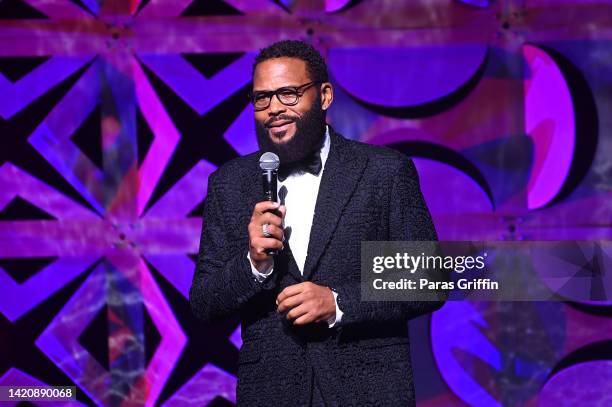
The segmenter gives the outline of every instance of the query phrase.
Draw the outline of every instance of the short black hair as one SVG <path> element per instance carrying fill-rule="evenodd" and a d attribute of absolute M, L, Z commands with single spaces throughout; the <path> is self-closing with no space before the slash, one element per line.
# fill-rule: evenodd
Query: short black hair
<path fill-rule="evenodd" d="M 306 68 L 311 80 L 315 82 L 329 82 L 327 65 L 322 55 L 311 45 L 305 42 L 298 40 L 283 40 L 272 44 L 262 49 L 256 57 L 252 69 L 252 73 L 254 74 L 256 66 L 260 63 L 270 59 L 285 57 L 296 58 L 302 60 L 306 63 Z"/>

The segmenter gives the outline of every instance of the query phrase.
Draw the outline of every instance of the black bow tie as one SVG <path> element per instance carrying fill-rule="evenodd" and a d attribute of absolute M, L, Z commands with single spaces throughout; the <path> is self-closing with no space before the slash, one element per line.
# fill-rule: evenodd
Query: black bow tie
<path fill-rule="evenodd" d="M 318 175 L 322 168 L 322 162 L 320 156 L 320 150 L 315 152 L 301 161 L 280 167 L 278 173 L 278 178 L 281 182 L 285 180 L 288 176 L 294 173 L 299 173 L 306 172 L 310 173 L 314 175 Z"/>

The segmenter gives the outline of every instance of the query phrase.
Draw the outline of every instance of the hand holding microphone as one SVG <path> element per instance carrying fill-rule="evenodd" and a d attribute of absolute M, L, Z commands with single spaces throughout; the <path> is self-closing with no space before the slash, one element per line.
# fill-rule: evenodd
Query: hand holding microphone
<path fill-rule="evenodd" d="M 260 165 L 262 172 L 262 182 L 264 195 L 266 200 L 260 202 L 255 205 L 248 228 L 249 235 L 250 257 L 253 264 L 260 271 L 269 266 L 273 255 L 275 255 L 284 248 L 283 242 L 284 238 L 283 225 L 283 220 L 286 212 L 286 208 L 277 202 L 277 172 L 279 165 L 279 160 L 275 153 L 264 153 L 260 159 Z"/>

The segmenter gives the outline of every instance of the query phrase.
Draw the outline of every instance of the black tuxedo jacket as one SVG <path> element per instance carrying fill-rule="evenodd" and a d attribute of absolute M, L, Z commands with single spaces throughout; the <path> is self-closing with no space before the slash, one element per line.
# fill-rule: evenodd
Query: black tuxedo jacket
<path fill-rule="evenodd" d="M 210 321 L 236 312 L 241 316 L 243 345 L 239 353 L 237 400 L 240 406 L 300 406 L 308 404 L 313 371 L 325 402 L 330 406 L 402 406 L 415 404 L 406 320 L 439 309 L 441 302 L 360 302 L 360 242 L 382 240 L 436 240 L 435 229 L 421 193 L 415 167 L 409 158 L 393 150 L 348 140 L 330 129 L 331 146 L 320 184 L 303 276 L 299 270 L 288 246 L 275 258 L 274 273 L 261 284 L 253 277 L 247 254 L 249 246 L 247 229 L 254 205 L 263 199 L 261 176 L 258 163 L 259 152 L 229 161 L 209 177 L 199 255 L 190 295 L 192 310 L 199 319 Z M 331 329 L 325 323 L 296 327 L 276 312 L 275 297 L 286 287 L 306 280 L 333 288 L 338 294 L 338 305 L 344 314 L 340 323 Z"/>

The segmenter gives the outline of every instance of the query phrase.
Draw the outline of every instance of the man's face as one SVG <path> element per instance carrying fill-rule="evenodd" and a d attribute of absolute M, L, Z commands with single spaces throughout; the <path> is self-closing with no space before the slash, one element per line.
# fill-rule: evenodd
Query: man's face
<path fill-rule="evenodd" d="M 261 150 L 275 152 L 281 160 L 281 165 L 299 161 L 320 147 L 323 140 L 325 129 L 325 116 L 323 108 L 323 102 L 327 107 L 329 103 L 325 100 L 325 89 L 322 94 L 320 90 L 331 85 L 316 84 L 302 91 L 302 95 L 296 105 L 288 106 L 281 103 L 276 96 L 272 96 L 269 108 L 255 112 L 255 120 L 258 142 Z M 253 92 L 272 91 L 282 87 L 297 87 L 312 82 L 307 70 L 305 61 L 295 58 L 282 57 L 264 61 L 257 65 L 254 73 L 253 84 Z"/>

